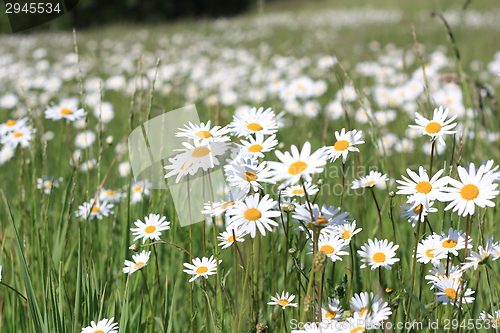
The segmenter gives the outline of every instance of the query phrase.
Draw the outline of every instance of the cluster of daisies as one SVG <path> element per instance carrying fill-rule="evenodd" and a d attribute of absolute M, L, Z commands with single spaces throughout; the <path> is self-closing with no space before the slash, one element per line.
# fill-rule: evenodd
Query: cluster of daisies
<path fill-rule="evenodd" d="M 4 123 L 0 124 L 0 142 L 3 146 L 0 150 L 0 166 L 10 159 L 14 156 L 17 147 L 25 148 L 28 147 L 35 131 L 29 121 L 28 117 L 23 117 L 18 119 L 12 119 L 8 120 Z"/>

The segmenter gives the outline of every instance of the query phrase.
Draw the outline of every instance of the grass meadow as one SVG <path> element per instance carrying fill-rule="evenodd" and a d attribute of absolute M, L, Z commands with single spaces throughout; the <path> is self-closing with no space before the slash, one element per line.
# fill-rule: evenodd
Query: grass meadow
<path fill-rule="evenodd" d="M 187 21 L 151 26 L 109 26 L 83 31 L 0 35 L 0 333 L 19 333 L 222 332 L 495 332 L 500 324 L 500 239 L 496 166 L 500 163 L 500 120 L 497 90 L 500 84 L 499 4 L 495 1 L 350 1 L 281 2 L 263 5 L 240 18 Z M 263 137 L 275 136 L 276 144 L 255 160 L 272 169 L 269 179 L 228 204 L 220 203 L 231 215 L 210 216 L 200 223 L 180 222 L 170 190 L 151 189 L 148 182 L 135 180 L 129 162 L 126 137 L 137 127 L 156 116 L 194 103 L 202 123 L 233 128 L 225 134 L 237 145 L 258 132 L 237 136 L 237 129 L 253 107 L 275 111 L 266 121 L 276 127 Z M 321 157 L 320 172 L 299 170 L 303 176 L 284 185 L 305 188 L 304 179 L 317 187 L 313 195 L 288 198 L 278 187 L 288 180 L 278 168 L 276 151 L 290 152 L 294 144 L 300 152 L 308 141 L 312 151 L 334 152 L 339 139 L 334 132 L 361 130 L 363 141 L 343 159 Z M 455 178 L 430 202 L 430 211 L 397 191 L 408 169 L 417 172 L 422 166 L 431 176 L 442 169 L 442 177 Z M 255 194 L 273 201 L 270 218 L 277 224 L 265 233 L 243 234 L 241 243 L 232 237 L 258 219 L 236 210 Z M 429 120 L 440 105 L 449 110 L 455 133 L 443 135 L 446 146 L 408 125 L 416 125 L 416 112 Z M 451 188 L 468 183 L 461 178 L 471 163 L 480 171 L 471 184 L 484 181 L 473 198 L 465 199 L 475 210 L 462 214 L 449 208 Z M 399 245 L 393 257 L 400 260 L 374 269 L 363 266 L 362 246 L 377 238 Z M 138 240 L 131 230 L 151 213 L 163 215 L 170 224 L 157 239 Z M 344 253 L 333 259 L 319 240 L 352 226 L 349 240 L 339 237 Z M 184 263 L 191 264 L 192 257 L 221 260 L 207 277 L 186 273 Z M 350 215 L 337 221 L 331 212 L 314 212 L 314 205 L 339 207 Z M 387 180 L 369 179 L 353 190 L 353 181 L 378 170 Z M 418 244 L 437 252 L 417 262 L 413 254 Z M 123 263 L 143 251 L 151 251 L 149 259 L 136 266 Z M 353 296 L 366 292 L 379 296 L 361 300 L 361 307 L 351 306 Z M 228 248 L 222 248 L 217 237 L 227 229 Z M 116 326 L 90 323 L 112 318 Z M 325 237 L 321 219 L 333 226 Z M 405 211 L 423 223 L 409 224 Z M 232 221 L 239 214 L 246 218 L 247 225 Z M 212 190 L 226 194 L 221 184 L 212 184 Z M 283 291 L 295 295 L 294 299 L 281 297 Z M 278 292 L 277 305 L 268 304 Z M 316 322 L 340 324 L 321 327 Z M 308 213 L 299 219 L 300 207 Z M 443 245 L 453 243 L 455 250 Z"/>

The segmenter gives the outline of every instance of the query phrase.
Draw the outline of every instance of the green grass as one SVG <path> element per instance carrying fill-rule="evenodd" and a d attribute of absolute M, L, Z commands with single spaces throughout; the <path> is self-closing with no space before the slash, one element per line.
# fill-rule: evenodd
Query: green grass
<path fill-rule="evenodd" d="M 218 249 L 213 236 L 224 230 L 198 224 L 181 228 L 169 191 L 154 190 L 142 203 L 132 204 L 127 198 L 114 206 L 114 214 L 101 220 L 83 221 L 74 214 L 80 204 L 89 200 L 105 178 L 104 188 L 129 190 L 131 178 L 119 178 L 114 148 L 119 141 L 147 119 L 150 93 L 146 90 L 130 95 L 106 91 L 102 99 L 113 104 L 116 116 L 91 148 L 83 152 L 84 159 L 97 158 L 99 165 L 91 172 L 80 172 L 68 164 L 78 131 L 71 125 L 44 119 L 42 102 L 34 103 L 29 115 L 37 132 L 30 148 L 17 151 L 15 157 L 0 167 L 0 179 L 5 199 L 0 206 L 0 263 L 3 267 L 2 282 L 15 290 L 0 285 L 0 332 L 79 332 L 93 321 L 114 317 L 122 332 L 189 332 L 192 321 L 193 332 L 254 332 L 258 322 L 268 325 L 270 332 L 285 332 L 281 309 L 266 304 L 275 293 L 285 290 L 295 294 L 300 307 L 285 309 L 286 319 L 313 319 L 312 311 L 303 312 L 307 286 L 306 276 L 311 277 L 312 260 L 304 234 L 296 231 L 290 213 L 284 212 L 275 231 L 254 240 L 247 236 L 245 242 L 224 250 Z M 228 21 L 226 29 L 207 21 L 185 21 L 163 26 L 113 26 L 77 32 L 79 52 L 84 64 L 83 77 L 110 76 L 104 60 L 114 55 L 106 43 L 122 42 L 124 53 L 132 52 L 141 30 L 148 32 L 130 75 L 144 74 L 140 67 L 152 68 L 160 50 L 171 52 L 168 59 L 180 59 L 188 48 L 208 40 L 221 47 L 248 49 L 256 55 L 259 45 L 267 44 L 272 54 L 298 58 L 310 56 L 313 65 L 319 56 L 335 53 L 359 90 L 374 83 L 355 74 L 354 65 L 362 61 L 375 61 L 390 48 L 389 43 L 406 52 L 413 52 L 414 44 L 411 27 L 413 22 L 424 58 L 443 44 L 449 58 L 453 55 L 445 30 L 438 19 L 425 16 L 430 9 L 442 11 L 461 7 L 454 1 L 383 1 L 367 3 L 370 8 L 401 11 L 403 17 L 392 25 L 378 23 L 319 28 L 306 19 L 329 10 L 345 10 L 355 12 L 367 1 L 282 2 L 266 5 L 264 15 L 256 12 Z M 334 131 L 350 126 L 364 131 L 365 143 L 358 154 L 350 154 L 346 166 L 345 185 L 364 173 L 366 167 L 374 167 L 394 179 L 400 179 L 406 168 L 429 167 L 429 158 L 420 148 L 428 138 L 416 138 L 414 152 L 383 156 L 376 147 L 376 140 L 388 132 L 403 137 L 408 124 L 413 122 L 398 108 L 398 120 L 383 128 L 357 123 L 352 116 L 329 122 L 324 115 L 314 118 L 286 116 L 292 124 L 277 133 L 281 151 L 288 151 L 291 144 L 301 146 L 309 140 L 314 149 L 334 143 Z M 397 255 L 402 261 L 381 273 L 382 285 L 395 291 L 383 295 L 393 310 L 392 322 L 417 319 L 448 319 L 452 309 L 434 303 L 435 297 L 421 277 L 431 267 L 418 265 L 413 273 L 411 256 L 415 242 L 415 229 L 399 216 L 399 207 L 406 199 L 401 196 L 391 197 L 388 192 L 397 188 L 394 183 L 385 190 L 375 190 L 383 221 L 384 237 L 400 244 Z M 217 255 L 223 261 L 217 275 L 190 283 L 182 264 L 190 261 L 190 256 L 173 245 L 157 244 L 158 272 L 154 252 L 146 268 L 129 276 L 122 273 L 123 261 L 134 254 L 128 247 L 134 242 L 130 230 L 135 221 L 151 213 L 166 215 L 172 227 L 162 234 L 162 240 L 184 247 L 196 257 Z M 356 251 L 369 238 L 378 237 L 377 221 L 378 213 L 371 194 L 357 195 L 347 186 L 343 195 L 327 190 L 342 188 L 341 163 L 329 163 L 324 173 L 315 176 L 314 181 L 323 180 L 323 190 L 315 203 L 340 206 L 364 229 L 352 239 Z M 339 297 L 345 310 L 352 294 L 367 291 L 378 292 L 378 272 L 359 268 L 359 256 L 355 253 L 355 268 L 349 255 L 333 265 L 327 260 L 322 295 Z M 475 78 L 480 76 L 468 68 L 471 61 L 490 62 L 499 47 L 492 42 L 491 33 L 498 34 L 498 27 L 459 26 L 452 26 L 465 72 Z M 500 150 L 497 142 L 464 138 L 462 148 L 457 137 L 454 144 L 448 138 L 445 152 L 434 157 L 432 169 L 445 168 L 446 173 L 456 177 L 455 165 L 460 157 L 462 166 L 469 161 L 479 164 L 482 160 L 493 159 L 498 163 Z M 476 272 L 465 274 L 477 300 L 460 316 L 464 319 L 476 319 L 482 309 L 490 313 L 499 308 L 498 262 L 491 261 Z M 70 33 L 58 32 L 30 36 L 37 46 L 47 46 L 50 61 L 59 62 L 66 53 L 74 52 Z M 498 208 L 480 209 L 472 220 L 475 252 L 483 236 L 494 235 L 498 241 Z M 188 102 L 183 95 L 187 82 L 173 80 L 174 92 L 166 96 L 158 92 L 153 93 L 151 117 L 181 107 Z M 231 121 L 235 106 L 207 106 L 202 99 L 213 92 L 207 90 L 195 102 L 202 121 L 212 120 L 223 126 Z M 465 218 L 444 211 L 445 203 L 435 203 L 439 211 L 430 220 L 433 230 L 439 232 L 450 227 L 465 230 Z M 466 124 L 478 131 L 498 133 L 496 106 L 488 101 L 474 122 Z M 330 84 L 327 93 L 316 100 L 323 106 L 333 99 L 341 81 L 348 81 L 337 66 L 330 72 L 307 72 L 314 78 L 322 78 Z M 256 27 L 258 17 L 285 12 L 290 14 L 297 26 L 275 25 Z M 36 178 L 51 175 L 65 178 L 60 186 L 48 195 L 36 189 Z M 79 96 L 81 82 L 77 78 L 67 81 L 51 99 L 57 101 L 60 97 Z M 499 12 L 496 1 L 471 1 L 469 9 L 484 13 Z M 192 39 L 191 43 L 160 45 L 160 39 L 180 34 Z M 255 31 L 256 37 L 248 41 L 235 42 L 227 32 Z M 5 37 L 4 52 L 18 52 L 24 43 L 10 42 Z M 277 98 L 270 98 L 259 104 L 278 110 L 284 106 Z M 48 130 L 56 136 L 45 148 L 40 138 Z M 418 111 L 429 117 L 433 106 L 423 103 Z M 90 115 L 86 127 L 93 130 L 98 121 Z M 373 52 L 368 45 L 377 40 L 382 49 Z M 217 59 L 218 53 L 205 51 L 200 56 Z M 267 66 L 272 62 L 270 57 L 262 57 L 261 64 Z M 107 136 L 114 136 L 114 142 L 109 147 L 105 142 Z M 5 109 L 0 119 L 3 123 L 9 118 Z M 405 71 L 409 74 L 418 66 L 417 62 Z M 93 40 L 98 45 L 93 51 L 88 42 Z M 412 272 L 416 277 L 415 287 L 411 288 Z M 28 55 L 18 61 L 34 61 Z M 448 71 L 457 71 L 453 61 Z M 7 85 L 2 93 L 15 90 Z M 35 90 L 30 93 L 37 96 L 42 92 Z M 411 298 L 410 312 L 405 310 Z M 393 231 L 390 215 L 396 224 Z M 275 161 L 274 153 L 266 157 Z M 125 154 L 118 162 L 129 159 Z M 295 263 L 304 263 L 302 270 Z M 31 52 L 37 47 L 26 46 Z"/>

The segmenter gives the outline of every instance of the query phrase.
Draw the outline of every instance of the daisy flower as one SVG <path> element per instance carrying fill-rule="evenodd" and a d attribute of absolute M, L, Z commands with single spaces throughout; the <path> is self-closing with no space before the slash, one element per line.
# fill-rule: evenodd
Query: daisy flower
<path fill-rule="evenodd" d="M 231 229 L 227 229 L 227 230 L 221 233 L 217 236 L 217 240 L 222 241 L 217 245 L 222 246 L 222 249 L 225 249 L 231 246 L 235 241 L 238 242 L 244 242 L 243 235 L 244 237 L 247 233 L 243 230 Z"/>
<path fill-rule="evenodd" d="M 338 260 L 342 261 L 341 255 L 349 255 L 349 253 L 343 250 L 347 248 L 345 240 L 339 237 L 335 234 L 330 235 L 320 234 L 318 241 L 318 250 L 324 252 L 327 257 L 333 262 Z M 313 249 L 313 244 L 310 242 L 311 250 Z M 312 252 L 307 254 L 313 254 Z"/>
<path fill-rule="evenodd" d="M 331 161 L 335 161 L 337 159 L 342 155 L 342 163 L 345 163 L 348 155 L 349 151 L 359 152 L 359 148 L 353 147 L 356 145 L 365 143 L 362 137 L 362 131 L 353 130 L 346 132 L 344 128 L 340 132 L 336 131 L 335 132 L 336 141 L 337 140 L 333 146 L 326 147 L 326 152 Z"/>
<path fill-rule="evenodd" d="M 282 307 L 284 310 L 287 306 L 290 307 L 298 307 L 298 303 L 292 303 L 296 295 L 290 294 L 287 292 L 283 291 L 281 295 L 281 297 L 277 292 L 275 297 L 271 296 L 272 301 L 267 303 L 269 305 L 278 305 Z"/>
<path fill-rule="evenodd" d="M 83 109 L 78 109 L 78 99 L 65 99 L 67 100 L 62 100 L 60 104 L 58 105 L 53 104 L 49 106 L 47 106 L 47 110 L 45 112 L 45 118 L 54 120 L 54 121 L 66 118 L 67 122 L 78 120 L 84 117 L 86 113 Z"/>
<path fill-rule="evenodd" d="M 427 210 L 422 204 L 418 204 L 414 203 L 414 196 L 409 196 L 407 201 L 411 205 L 402 205 L 401 208 L 402 212 L 401 217 L 405 217 L 409 223 L 412 223 L 412 227 L 414 227 L 420 218 L 420 222 L 424 222 L 426 217 L 429 213 L 433 213 L 438 211 L 438 209 L 431 207 L 434 203 L 434 201 L 429 201 L 429 207 Z"/>
<path fill-rule="evenodd" d="M 215 126 L 211 128 L 211 121 L 209 120 L 206 124 L 202 123 L 199 125 L 194 124 L 190 122 L 184 125 L 185 128 L 179 128 L 179 132 L 175 133 L 177 137 L 186 137 L 193 140 L 200 140 L 202 144 L 210 142 L 221 141 L 228 141 L 230 140 L 229 136 L 224 135 L 230 131 L 228 128 L 219 126 Z"/>
<path fill-rule="evenodd" d="M 140 202 L 143 200 L 143 196 L 149 196 L 150 194 L 150 189 L 152 185 L 150 181 L 146 179 L 146 180 L 134 182 L 131 187 L 131 203 L 135 203 Z"/>
<path fill-rule="evenodd" d="M 476 292 L 468 288 L 464 292 L 465 286 L 465 282 L 460 282 L 462 280 L 445 277 L 435 283 L 435 287 L 440 291 L 434 293 L 437 297 L 436 302 L 442 302 L 443 305 L 450 303 L 455 306 L 471 303 L 474 301 L 474 297 L 470 296 Z"/>
<path fill-rule="evenodd" d="M 257 193 L 252 196 L 248 196 L 242 201 L 236 202 L 231 208 L 227 210 L 227 213 L 230 217 L 230 221 L 229 228 L 237 228 L 242 231 L 246 231 L 253 238 L 255 238 L 256 232 L 257 227 L 264 237 L 266 233 L 265 229 L 272 231 L 271 226 L 278 226 L 277 222 L 272 220 L 271 218 L 280 216 L 280 212 L 270 210 L 276 205 L 276 201 L 269 198 L 269 195 L 266 195 L 259 200 L 259 193 Z"/>
<path fill-rule="evenodd" d="M 6 145 L 2 147 L 2 148 L 0 151 L 0 165 L 4 164 L 6 162 L 11 159 L 14 155 L 14 149 L 10 146 Z"/>
<path fill-rule="evenodd" d="M 134 239 L 134 241 L 140 238 L 144 239 L 143 240 L 143 245 L 147 239 L 155 240 L 159 240 L 161 235 L 161 231 L 170 229 L 170 222 L 166 220 L 165 216 L 160 217 L 160 214 L 154 214 L 150 213 L 149 216 L 145 216 L 145 223 L 138 219 L 134 224 L 138 227 L 136 228 L 131 228 L 133 235 L 137 235 Z"/>
<path fill-rule="evenodd" d="M 213 216 L 220 216 L 227 211 L 230 207 L 234 205 L 236 201 L 242 200 L 248 194 L 244 192 L 237 188 L 233 188 L 233 189 L 229 191 L 228 200 L 223 200 L 216 202 L 208 202 L 204 204 L 204 210 L 201 211 L 202 214 Z"/>
<path fill-rule="evenodd" d="M 446 119 L 449 113 L 449 109 L 445 109 L 441 106 L 434 109 L 434 117 L 430 120 L 426 119 L 417 112 L 415 112 L 417 125 L 409 125 L 409 127 L 417 129 L 422 131 L 422 134 L 429 135 L 433 140 L 437 140 L 444 146 L 446 145 L 443 136 L 447 134 L 453 134 L 457 131 L 450 131 L 458 124 L 452 123 L 458 115 L 456 115 L 447 120 Z"/>
<path fill-rule="evenodd" d="M 4 123 L 0 124 L 0 136 L 3 136 L 10 132 L 14 132 L 21 128 L 27 127 L 28 117 L 23 117 L 16 120 L 14 119 L 9 120 Z"/>
<path fill-rule="evenodd" d="M 274 169 L 273 174 L 276 181 L 285 180 L 284 185 L 295 184 L 302 178 L 310 182 L 311 180 L 311 174 L 319 173 L 323 171 L 323 167 L 326 163 L 326 158 L 323 147 L 311 154 L 311 145 L 309 142 L 305 142 L 301 152 L 300 153 L 295 145 L 291 145 L 291 154 L 288 152 L 283 153 L 279 151 L 274 152 L 281 162 L 276 162 L 272 161 L 267 163 Z"/>
<path fill-rule="evenodd" d="M 491 322 L 491 327 L 494 328 L 498 328 L 500 325 L 500 310 L 495 311 L 494 314 L 495 315 L 492 315 L 488 313 L 484 310 L 482 310 L 479 318 L 485 321 L 487 321 Z"/>
<path fill-rule="evenodd" d="M 118 331 L 118 323 L 113 323 L 114 317 L 110 319 L 108 319 L 104 318 L 96 324 L 94 321 L 91 321 L 91 325 L 87 327 L 82 329 L 81 333 L 117 333 Z"/>
<path fill-rule="evenodd" d="M 358 233 L 363 229 L 361 228 L 356 229 L 356 221 L 354 220 L 350 222 L 347 221 L 344 223 L 338 225 L 334 225 L 323 229 L 322 228 L 321 233 L 327 233 L 327 232 L 338 235 L 338 236 L 346 242 L 346 244 L 349 244 L 353 236 Z"/>
<path fill-rule="evenodd" d="M 183 264 L 187 269 L 182 270 L 186 273 L 193 275 L 189 281 L 190 282 L 194 281 L 197 278 L 201 276 L 207 279 L 209 275 L 217 274 L 217 261 L 212 255 L 210 258 L 202 257 L 202 259 L 196 258 L 192 259 L 192 264 L 186 263 Z M 219 264 L 220 264 L 222 260 L 219 260 Z"/>
<path fill-rule="evenodd" d="M 478 252 L 471 251 L 471 256 L 466 258 L 467 262 L 462 263 L 462 270 L 466 270 L 473 267 L 477 271 L 478 266 L 484 264 L 488 258 L 492 257 L 492 260 L 496 260 L 499 258 L 494 249 L 493 236 L 490 236 L 487 240 L 485 246 L 478 246 Z"/>
<path fill-rule="evenodd" d="M 263 107 L 256 109 L 255 107 L 237 116 L 233 115 L 233 120 L 229 125 L 233 133 L 238 136 L 243 136 L 247 137 L 252 134 L 259 133 L 267 135 L 274 134 L 278 129 L 278 125 L 274 111 L 269 108 L 264 111 Z"/>
<path fill-rule="evenodd" d="M 360 247 L 363 249 L 356 252 L 363 258 L 360 260 L 366 264 L 361 265 L 360 268 L 364 268 L 370 265 L 372 270 L 373 270 L 379 267 L 383 267 L 389 270 L 392 268 L 389 266 L 401 260 L 398 258 L 394 258 L 396 251 L 399 247 L 399 245 L 394 245 L 386 239 L 380 241 L 375 238 L 375 240 L 368 239 L 368 243 Z"/>
<path fill-rule="evenodd" d="M 292 216 L 296 222 L 301 221 L 305 223 L 307 227 L 311 228 L 315 227 L 324 228 L 330 226 L 339 225 L 345 223 L 349 219 L 346 219 L 350 212 L 346 212 L 336 215 L 340 212 L 341 208 L 332 206 L 328 207 L 324 204 L 321 208 L 316 204 L 311 205 L 312 213 L 309 209 L 309 205 L 307 203 L 302 205 L 297 205 L 294 212 Z"/>
<path fill-rule="evenodd" d="M 15 131 L 9 132 L 5 136 L 1 137 L 0 142 L 1 143 L 14 149 L 19 145 L 23 148 L 29 147 L 29 143 L 32 138 L 32 129 L 30 126 L 18 127 Z"/>
<path fill-rule="evenodd" d="M 147 261 L 148 262 L 150 257 L 151 251 L 144 251 L 144 250 L 140 253 L 132 256 L 133 260 L 134 261 L 124 260 L 124 265 L 126 266 L 122 269 L 123 273 L 131 274 L 147 265 Z"/>
<path fill-rule="evenodd" d="M 422 204 L 428 211 L 430 206 L 429 201 L 440 199 L 445 193 L 445 187 L 449 181 L 449 177 L 446 176 L 440 179 L 438 178 L 444 173 L 444 169 L 438 170 L 430 180 L 426 170 L 421 165 L 419 168 L 419 175 L 409 169 L 406 170 L 411 179 L 402 176 L 403 180 L 396 180 L 401 186 L 396 187 L 400 190 L 396 194 L 412 195 L 414 200 L 414 205 Z"/>
<path fill-rule="evenodd" d="M 89 130 L 84 132 L 83 132 L 76 135 L 75 140 L 75 146 L 79 148 L 86 148 L 90 146 L 95 142 L 96 138 L 96 134 Z"/>
<path fill-rule="evenodd" d="M 328 297 L 328 305 L 326 306 L 322 306 L 321 313 L 322 311 L 322 317 L 324 320 L 331 321 L 339 321 L 343 318 L 342 317 L 344 311 L 338 299 Z"/>
<path fill-rule="evenodd" d="M 283 196 L 286 197 L 292 198 L 293 197 L 304 197 L 306 193 L 309 197 L 315 194 L 319 191 L 318 187 L 315 185 L 311 184 L 311 182 L 306 182 L 305 181 L 304 186 L 300 185 L 294 185 L 286 188 L 283 192 Z M 305 190 L 304 192 L 304 188 L 305 186 Z"/>
<path fill-rule="evenodd" d="M 424 276 L 426 280 L 429 280 L 428 284 L 431 284 L 430 290 L 435 289 L 435 284 L 441 280 L 445 278 L 453 280 L 460 280 L 463 274 L 463 272 L 459 265 L 453 265 L 451 262 L 447 268 L 446 264 L 440 261 L 432 262 L 433 268 L 428 271 L 432 274 Z"/>
<path fill-rule="evenodd" d="M 465 233 L 459 230 L 455 230 L 449 227 L 448 234 L 441 232 L 439 239 L 438 247 L 436 250 L 435 254 L 443 253 L 448 254 L 450 253 L 458 257 L 458 250 L 465 249 L 465 243 L 466 237 Z M 469 235 L 468 243 L 468 248 L 472 248 L 472 240 Z"/>
<path fill-rule="evenodd" d="M 115 190 L 101 188 L 99 194 L 99 199 L 102 200 L 106 200 L 106 201 L 115 203 L 120 201 L 120 200 L 126 196 L 126 194 L 119 191 L 115 191 Z"/>
<path fill-rule="evenodd" d="M 442 259 L 446 259 L 447 254 L 443 252 L 435 252 L 441 246 L 440 235 L 434 234 L 421 241 L 417 246 L 417 261 L 424 264 L 431 262 L 435 263 Z"/>
<path fill-rule="evenodd" d="M 372 170 L 369 174 L 353 181 L 352 182 L 352 189 L 371 187 L 373 187 L 380 184 L 384 184 L 388 180 L 387 175 Z"/>
<path fill-rule="evenodd" d="M 458 211 L 458 214 L 463 216 L 475 214 L 475 206 L 483 208 L 487 206 L 494 208 L 495 204 L 491 199 L 495 198 L 500 192 L 496 189 L 498 184 L 494 183 L 498 176 L 491 170 L 485 173 L 486 165 L 482 165 L 476 170 L 475 165 L 471 163 L 468 170 L 460 165 L 457 169 L 460 181 L 450 178 L 448 183 L 452 186 L 445 189 L 449 193 L 446 193 L 438 199 L 445 202 L 450 202 L 445 208 L 445 210 L 453 209 L 453 211 Z"/>
<path fill-rule="evenodd" d="M 361 317 L 366 324 L 374 325 L 389 318 L 392 312 L 387 302 L 384 302 L 378 294 L 374 295 L 371 291 L 368 295 L 368 292 L 362 292 L 358 294 L 354 294 L 350 302 L 351 309 Z"/>
<path fill-rule="evenodd" d="M 59 183 L 64 179 L 62 178 L 58 178 L 53 177 L 49 178 L 38 178 L 37 181 L 37 189 L 43 189 L 43 190 L 45 194 L 49 194 L 51 192 L 52 188 L 57 188 L 59 187 Z"/>
<path fill-rule="evenodd" d="M 263 159 L 264 155 L 263 153 L 268 152 L 274 150 L 274 147 L 278 144 L 278 140 L 275 139 L 277 135 L 273 134 L 264 140 L 264 135 L 261 133 L 256 133 L 255 138 L 252 135 L 248 136 L 249 141 L 243 140 L 239 141 L 242 142 L 238 145 L 241 149 L 241 154 L 246 155 L 251 155 L 251 157 L 255 158 L 259 157 Z"/>
<path fill-rule="evenodd" d="M 88 202 L 86 202 L 79 206 L 78 211 L 74 212 L 76 216 L 80 216 L 84 219 L 92 219 L 97 218 L 101 220 L 103 216 L 108 216 L 115 213 L 111 210 L 114 206 L 114 204 L 110 204 L 106 201 L 101 202 L 98 198 L 95 202 L 93 198 Z"/>
<path fill-rule="evenodd" d="M 263 182 L 272 184 L 276 183 L 271 178 L 271 167 L 264 161 L 259 165 L 258 159 L 242 159 L 239 161 L 235 161 L 232 163 L 224 166 L 228 181 L 230 186 L 237 187 L 244 192 L 248 193 L 252 190 L 256 192 L 263 188 L 260 182 Z"/>

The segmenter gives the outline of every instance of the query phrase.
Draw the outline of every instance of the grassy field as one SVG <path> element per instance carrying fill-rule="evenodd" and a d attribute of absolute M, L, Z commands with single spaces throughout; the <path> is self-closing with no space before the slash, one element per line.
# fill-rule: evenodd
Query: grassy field
<path fill-rule="evenodd" d="M 387 326 L 358 328 L 377 331 L 494 332 L 499 321 L 499 246 L 498 207 L 475 207 L 474 214 L 458 214 L 448 208 L 442 194 L 431 200 L 436 210 L 414 226 L 404 218 L 402 205 L 409 205 L 407 195 L 396 193 L 407 168 L 417 172 L 421 165 L 431 176 L 443 168 L 443 175 L 460 180 L 458 168 L 493 160 L 493 171 L 480 170 L 495 185 L 499 177 L 492 175 L 500 158 L 499 111 L 496 89 L 500 86 L 500 45 L 495 44 L 500 6 L 495 0 L 472 1 L 464 11 L 457 1 L 353 1 L 275 2 L 241 17 L 211 21 L 185 21 L 159 26 L 110 26 L 83 31 L 0 36 L 0 267 L 0 333 L 34 332 L 41 333 L 114 333 L 112 326 L 87 328 L 105 318 L 113 318 L 120 332 L 354 332 L 357 326 L 336 329 L 304 328 L 299 323 L 322 322 L 321 307 L 340 306 L 345 312 L 334 320 L 348 324 L 359 318 Z M 217 238 L 229 224 L 229 217 L 206 216 L 205 222 L 179 221 L 186 207 L 176 205 L 169 190 L 153 189 L 136 181 L 130 170 L 127 136 L 151 118 L 194 103 L 201 121 L 223 126 L 233 123 L 233 115 L 247 117 L 252 107 L 274 110 L 270 123 L 278 122 L 277 144 L 258 161 L 280 161 L 274 151 L 288 152 L 309 142 L 313 152 L 337 144 L 336 131 L 362 130 L 364 142 L 345 159 L 328 160 L 321 171 L 310 175 L 319 192 L 309 197 L 284 198 L 277 189 L 282 179 L 247 194 L 267 194 L 279 205 L 271 210 L 278 225 L 269 230 L 222 249 Z M 311 214 L 313 204 L 340 207 L 362 230 L 342 245 L 347 254 L 335 261 L 323 255 L 327 248 L 318 245 L 321 228 L 317 215 L 308 227 L 307 215 L 300 224 L 294 217 L 301 207 Z M 416 112 L 431 120 L 435 109 L 442 105 L 450 110 L 456 133 L 444 136 L 445 146 L 407 125 L 415 125 Z M 449 227 L 471 236 L 472 247 L 464 251 L 464 234 L 453 238 L 458 251 L 422 263 L 415 260 L 412 251 L 435 233 L 433 245 L 445 243 Z M 392 269 L 362 267 L 361 247 L 377 237 L 398 244 Z M 136 239 L 131 229 L 151 213 L 165 216 L 170 228 L 161 232 L 160 241 Z M 183 263 L 191 263 L 191 256 L 221 259 L 213 275 L 191 281 Z M 387 182 L 352 190 L 352 182 L 372 170 L 387 174 Z M 152 252 L 147 263 L 131 274 L 123 273 L 124 262 L 143 250 Z M 372 299 L 362 306 L 366 311 L 350 309 L 351 297 L 364 292 L 378 294 L 387 305 Z M 284 291 L 294 295 L 293 306 L 268 305 L 272 297 Z M 108 216 L 100 216 L 107 208 L 90 203 L 86 209 L 79 207 L 102 194 L 105 199 L 114 201 Z M 421 328 L 403 323 L 439 321 L 439 327 Z M 73 114 L 77 119 L 48 119 L 46 110 L 50 107 L 59 118 Z M 456 284 L 433 286 L 427 275 Z M 475 262 L 479 265 L 454 273 L 465 262 Z M 492 193 L 490 203 L 499 203 L 494 185 L 489 185 Z M 212 184 L 214 193 L 226 195 L 221 184 Z M 234 143 L 244 142 L 232 131 L 228 134 Z M 430 272 L 434 265 L 442 264 L 446 271 Z M 472 302 L 467 299 L 466 287 L 474 291 Z M 441 290 L 450 302 L 437 301 Z M 475 260 L 467 260 L 473 250 L 478 253 Z M 14 146 L 21 135 L 28 140 Z M 81 107 L 87 114 L 76 116 Z"/>

